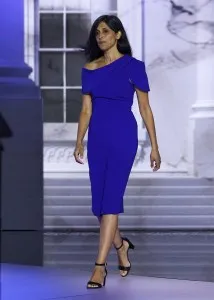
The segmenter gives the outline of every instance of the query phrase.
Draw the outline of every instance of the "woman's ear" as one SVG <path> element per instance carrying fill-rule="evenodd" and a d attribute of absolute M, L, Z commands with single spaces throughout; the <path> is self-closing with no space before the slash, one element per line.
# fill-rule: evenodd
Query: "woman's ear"
<path fill-rule="evenodd" d="M 122 34 L 121 31 L 118 31 L 116 37 L 118 40 L 120 39 Z"/>

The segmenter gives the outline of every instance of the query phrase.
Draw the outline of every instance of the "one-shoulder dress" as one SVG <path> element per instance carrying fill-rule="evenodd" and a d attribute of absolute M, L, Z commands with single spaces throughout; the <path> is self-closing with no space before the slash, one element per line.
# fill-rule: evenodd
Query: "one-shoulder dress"
<path fill-rule="evenodd" d="M 89 176 L 91 185 L 92 205 L 91 209 L 93 214 L 98 217 L 105 214 L 118 214 L 124 212 L 124 208 L 123 199 L 126 187 L 136 154 L 138 145 L 138 136 L 137 123 L 132 111 L 133 98 L 135 90 L 135 87 L 145 92 L 150 90 L 144 62 L 126 54 L 107 65 L 93 70 L 82 68 L 82 94 L 90 94 L 92 101 L 92 114 L 89 123 L 88 130 L 87 155 L 89 170 Z"/>

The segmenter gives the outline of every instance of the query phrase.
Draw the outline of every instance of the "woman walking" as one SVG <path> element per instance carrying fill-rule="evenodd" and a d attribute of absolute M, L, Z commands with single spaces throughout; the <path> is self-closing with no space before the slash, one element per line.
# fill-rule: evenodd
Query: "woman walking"
<path fill-rule="evenodd" d="M 88 128 L 87 151 L 92 198 L 92 212 L 98 219 L 100 223 L 100 237 L 98 254 L 92 276 L 87 284 L 87 288 L 102 288 L 105 284 L 107 273 L 107 266 L 106 262 L 112 243 L 117 250 L 120 275 L 124 277 L 128 275 L 131 265 L 128 255 L 129 249 L 134 249 L 134 245 L 126 237 L 121 237 L 118 225 L 118 215 L 124 212 L 123 198 L 128 180 L 138 147 L 137 123 L 131 109 L 133 102 L 133 94 L 137 93 L 139 108 L 150 138 L 152 148 L 150 158 L 152 171 L 157 171 L 160 167 L 161 160 L 159 154 L 154 121 L 148 98 L 149 85 L 144 63 L 133 57 L 130 45 L 124 28 L 118 17 L 110 15 L 104 15 L 97 18 L 92 26 L 85 50 L 88 62 L 82 69 L 82 108 L 79 120 L 76 145 L 74 155 L 76 162 L 82 163 L 84 151 L 83 142 L 85 134 Z"/>

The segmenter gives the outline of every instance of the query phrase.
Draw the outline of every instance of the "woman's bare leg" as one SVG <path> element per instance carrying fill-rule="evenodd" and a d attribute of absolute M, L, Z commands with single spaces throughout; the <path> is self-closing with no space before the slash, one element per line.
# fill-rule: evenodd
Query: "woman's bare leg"
<path fill-rule="evenodd" d="M 119 247 L 121 245 L 122 241 L 121 235 L 119 229 L 117 224 L 117 226 L 115 234 L 113 241 L 113 245 L 116 247 Z M 101 224 L 101 218 L 103 217 L 98 217 L 99 224 L 100 222 Z"/>
<path fill-rule="evenodd" d="M 115 215 L 109 214 L 107 215 L 103 215 L 101 219 L 100 226 L 100 234 L 99 249 L 97 257 L 96 262 L 101 264 L 106 262 L 108 254 L 112 245 L 115 235 L 116 229 L 118 226 L 118 215 Z M 94 271 L 90 280 L 90 281 L 94 281 L 102 284 L 105 273 L 105 267 L 95 266 Z M 89 286 L 93 286 L 93 283 L 92 285 L 90 284 Z"/>
<path fill-rule="evenodd" d="M 124 266 L 128 266 L 130 265 L 128 260 L 127 255 L 128 244 L 125 240 L 123 243 L 125 245 L 118 250 L 117 249 L 118 260 L 118 264 Z M 121 247 L 122 239 L 119 229 L 118 224 L 116 230 L 115 235 L 113 241 L 113 245 L 118 248 L 120 245 Z M 128 272 L 126 271 L 124 271 L 120 270 L 121 275 L 125 276 L 124 275 Z M 99 222 L 101 222 L 102 217 L 98 217 Z"/>

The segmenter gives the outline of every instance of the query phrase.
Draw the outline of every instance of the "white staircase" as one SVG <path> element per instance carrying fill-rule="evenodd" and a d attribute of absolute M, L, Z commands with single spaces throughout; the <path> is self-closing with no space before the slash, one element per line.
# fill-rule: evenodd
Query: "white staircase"
<path fill-rule="evenodd" d="M 177 232 L 121 232 L 126 236 L 135 244 L 135 251 L 129 251 L 129 257 L 132 263 L 132 269 L 131 273 L 137 275 L 194 280 L 207 281 L 214 281 L 214 232 Z M 74 269 L 92 271 L 93 265 L 96 258 L 99 240 L 99 233 L 75 232 L 66 233 L 46 233 L 44 241 L 44 265 L 49 266 L 55 266 Z M 113 246 L 108 256 L 108 270 L 112 272 L 118 273 L 117 266 L 117 255 Z"/>
<path fill-rule="evenodd" d="M 125 214 L 121 214 L 119 219 L 121 230 L 145 230 L 150 229 L 154 230 L 167 229 L 195 229 L 214 229 L 214 179 L 194 178 L 179 178 L 172 177 L 168 178 L 130 178 L 124 198 L 124 202 Z M 88 178 L 62 179 L 44 178 L 44 229 L 51 229 L 92 230 L 98 229 L 98 222 L 91 211 L 91 197 L 90 182 Z"/>

